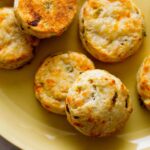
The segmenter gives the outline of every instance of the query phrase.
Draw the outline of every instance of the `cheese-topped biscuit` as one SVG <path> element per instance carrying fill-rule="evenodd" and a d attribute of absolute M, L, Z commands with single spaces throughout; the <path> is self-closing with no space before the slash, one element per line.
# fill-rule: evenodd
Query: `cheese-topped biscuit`
<path fill-rule="evenodd" d="M 64 31 L 69 26 L 73 19 L 76 13 L 77 9 L 77 0 L 15 0 L 15 3 L 16 15 L 18 19 L 21 24 L 22 28 L 28 33 L 33 35 L 39 38 L 46 38 L 48 37 L 61 35 Z"/>
<path fill-rule="evenodd" d="M 145 58 L 137 74 L 137 88 L 140 98 L 140 99 L 143 103 L 145 107 L 149 110 L 150 110 L 150 56 L 149 56 Z"/>
<path fill-rule="evenodd" d="M 140 11 L 131 0 L 87 0 L 81 9 L 79 22 L 80 26 L 80 36 L 83 44 L 86 50 L 91 53 L 94 57 L 101 61 L 106 62 L 118 62 L 123 60 L 135 53 L 140 46 L 143 40 L 144 35 L 145 37 L 145 32 L 143 22 L 143 17 Z"/>
<path fill-rule="evenodd" d="M 22 31 L 18 25 L 18 22 L 14 14 L 14 9 L 12 8 L 0 8 L 0 68 L 7 69 L 15 69 L 22 66 L 23 65 L 29 61 L 33 56 L 33 45 L 34 47 L 37 43 L 36 42 L 37 40 L 31 36 L 28 35 L 22 32 Z"/>
<path fill-rule="evenodd" d="M 35 77 L 35 93 L 37 98 L 41 103 L 43 107 L 52 112 L 59 114 L 65 114 L 65 101 L 68 90 L 72 84 L 79 75 L 80 74 L 87 70 L 94 69 L 94 65 L 93 62 L 84 55 L 76 52 L 71 52 L 63 54 L 52 57 L 48 57 L 41 66 L 38 70 Z"/>
<path fill-rule="evenodd" d="M 68 120 L 72 126 L 73 126 L 79 131 L 85 135 L 90 136 L 96 136 L 101 137 L 111 135 L 122 128 L 129 117 L 132 111 L 132 108 L 128 90 L 127 89 L 123 83 L 119 79 L 107 72 L 102 70 L 89 70 L 91 71 L 87 71 L 80 75 L 69 90 L 68 93 L 66 100 L 66 111 Z"/>

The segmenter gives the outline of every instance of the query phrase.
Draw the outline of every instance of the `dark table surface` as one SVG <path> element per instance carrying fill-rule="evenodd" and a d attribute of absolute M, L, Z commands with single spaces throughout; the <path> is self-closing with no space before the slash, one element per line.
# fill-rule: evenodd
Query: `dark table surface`
<path fill-rule="evenodd" d="M 0 150 L 22 150 L 18 148 L 9 142 L 5 139 L 0 136 Z"/>

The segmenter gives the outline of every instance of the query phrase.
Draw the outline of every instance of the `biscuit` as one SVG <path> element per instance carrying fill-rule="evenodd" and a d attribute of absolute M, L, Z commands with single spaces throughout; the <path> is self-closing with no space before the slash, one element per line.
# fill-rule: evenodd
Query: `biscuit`
<path fill-rule="evenodd" d="M 48 57 L 41 66 L 38 70 L 35 77 L 35 94 L 37 98 L 41 103 L 44 108 L 51 112 L 64 115 L 65 113 L 65 101 L 68 90 L 76 78 L 83 72 L 87 70 L 94 69 L 94 66 L 93 62 L 84 55 L 76 52 L 71 52 L 63 54 L 52 57 Z"/>
<path fill-rule="evenodd" d="M 62 34 L 67 28 L 71 23 L 76 13 L 77 9 L 77 0 L 15 0 L 14 6 L 15 4 L 16 15 L 22 27 L 25 31 L 26 32 L 39 38 L 47 38 L 53 36 L 58 36 Z"/>
<path fill-rule="evenodd" d="M 149 56 L 145 58 L 137 74 L 137 87 L 138 93 L 140 97 L 140 99 L 143 103 L 145 107 L 149 110 L 150 110 L 150 76 L 149 78 L 150 72 L 150 56 Z"/>
<path fill-rule="evenodd" d="M 15 69 L 22 66 L 23 65 L 32 59 L 33 55 L 33 46 L 36 46 L 38 43 L 38 41 L 34 38 L 22 32 L 22 31 L 18 25 L 17 19 L 16 18 L 14 14 L 14 9 L 12 8 L 0 8 L 0 68 L 7 69 Z"/>
<path fill-rule="evenodd" d="M 80 37 L 83 44 L 86 50 L 90 53 L 97 59 L 103 62 L 107 62 L 110 63 L 123 61 L 123 60 L 132 55 L 138 50 L 143 40 L 146 33 L 145 34 L 144 25 L 144 20 L 140 10 L 136 7 L 132 0 L 87 0 L 84 4 L 81 10 L 79 19 Z"/>
<path fill-rule="evenodd" d="M 128 119 L 132 111 L 132 107 L 128 91 L 124 84 L 117 78 L 109 73 L 103 70 L 100 70 L 96 69 L 98 70 L 93 70 L 87 71 L 80 75 L 70 88 L 66 99 L 66 108 L 67 118 L 71 125 L 73 126 L 79 131 L 85 135 L 89 136 L 102 137 L 111 135 L 115 133 L 123 127 L 125 123 Z"/>

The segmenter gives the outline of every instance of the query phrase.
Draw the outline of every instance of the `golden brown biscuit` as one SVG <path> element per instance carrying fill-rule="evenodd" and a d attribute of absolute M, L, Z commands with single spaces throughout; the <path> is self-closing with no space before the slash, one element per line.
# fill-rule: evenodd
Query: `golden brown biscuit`
<path fill-rule="evenodd" d="M 52 112 L 59 114 L 65 114 L 65 101 L 68 90 L 76 78 L 83 72 L 87 70 L 94 69 L 94 65 L 93 62 L 84 55 L 76 52 L 71 52 L 63 54 L 52 57 L 48 57 L 41 66 L 38 70 L 35 77 L 35 93 L 37 98 L 41 103 L 43 107 Z"/>
<path fill-rule="evenodd" d="M 87 71 L 80 75 L 70 88 L 66 99 L 66 108 L 67 118 L 71 125 L 73 126 L 79 131 L 85 135 L 90 136 L 94 136 L 101 137 L 111 135 L 115 133 L 122 128 L 128 119 L 132 111 L 132 107 L 131 102 L 129 97 L 129 93 L 126 87 L 125 86 L 118 78 L 103 70 L 100 70 L 96 69 L 98 70 L 93 70 Z"/>
<path fill-rule="evenodd" d="M 18 24 L 18 22 L 14 14 L 14 9 L 12 8 L 0 8 L 0 68 L 7 69 L 15 69 L 22 66 L 23 65 L 32 59 L 33 55 L 33 46 L 36 46 L 38 43 L 38 41 L 34 38 L 31 36 L 24 33 L 23 33 Z"/>
<path fill-rule="evenodd" d="M 137 74 L 137 88 L 140 98 L 140 99 L 143 103 L 145 107 L 149 110 L 150 110 L 150 56 L 149 56 L 145 58 Z"/>
<path fill-rule="evenodd" d="M 142 42 L 145 35 L 144 25 L 143 17 L 140 11 L 131 0 L 87 0 L 84 4 L 81 10 L 80 15 L 79 23 L 80 25 L 80 36 L 83 44 L 86 50 L 99 60 L 105 62 L 111 62 L 109 63 L 122 61 L 128 57 L 134 54 L 140 46 Z"/>
<path fill-rule="evenodd" d="M 62 34 L 70 24 L 72 21 L 76 13 L 77 9 L 77 1 L 75 0 L 15 0 L 16 15 L 18 19 L 21 24 L 22 28 L 28 33 L 33 35 L 39 38 L 45 38 L 50 37 L 55 35 L 57 36 Z"/>

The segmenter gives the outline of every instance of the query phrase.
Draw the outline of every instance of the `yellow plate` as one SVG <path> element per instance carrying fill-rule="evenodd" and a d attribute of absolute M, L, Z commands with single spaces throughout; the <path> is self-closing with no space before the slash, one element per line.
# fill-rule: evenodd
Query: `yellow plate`
<path fill-rule="evenodd" d="M 150 32 L 150 0 L 135 0 L 135 2 L 141 9 L 145 16 L 145 21 L 147 33 L 147 36 L 143 45 L 139 51 L 133 56 L 128 59 L 124 62 L 116 64 L 110 65 L 98 62 L 99 61 L 94 60 L 97 67 L 98 68 L 106 69 L 120 78 L 126 85 L 130 89 L 131 95 L 133 102 L 134 107 L 134 111 L 132 115 L 126 125 L 124 129 L 117 135 L 113 137 L 98 139 L 100 138 L 89 138 L 82 135 L 69 125 L 65 117 L 55 115 L 44 110 L 36 100 L 34 96 L 33 87 L 33 81 L 35 72 L 41 62 L 46 56 L 51 55 L 55 53 L 69 50 L 74 51 L 81 51 L 85 53 L 89 56 L 83 48 L 78 37 L 78 15 L 76 18 L 70 28 L 60 37 L 55 37 L 50 39 L 42 40 L 37 50 L 36 56 L 32 63 L 26 66 L 21 69 L 13 71 L 7 71 L 1 70 L 0 73 L 0 134 L 6 138 L 10 141 L 23 149 L 32 150 L 98 150 L 100 149 L 113 150 L 111 149 L 118 150 L 150 149 L 150 113 L 140 106 L 137 96 L 136 87 L 136 79 L 135 79 L 138 68 L 145 56 L 149 55 L 150 45 L 150 40 L 149 36 Z M 0 3 L 1 6 L 7 6 L 12 4 L 12 0 L 5 0 L 5 2 L 1 0 Z M 79 0 L 80 7 L 84 0 Z"/>

